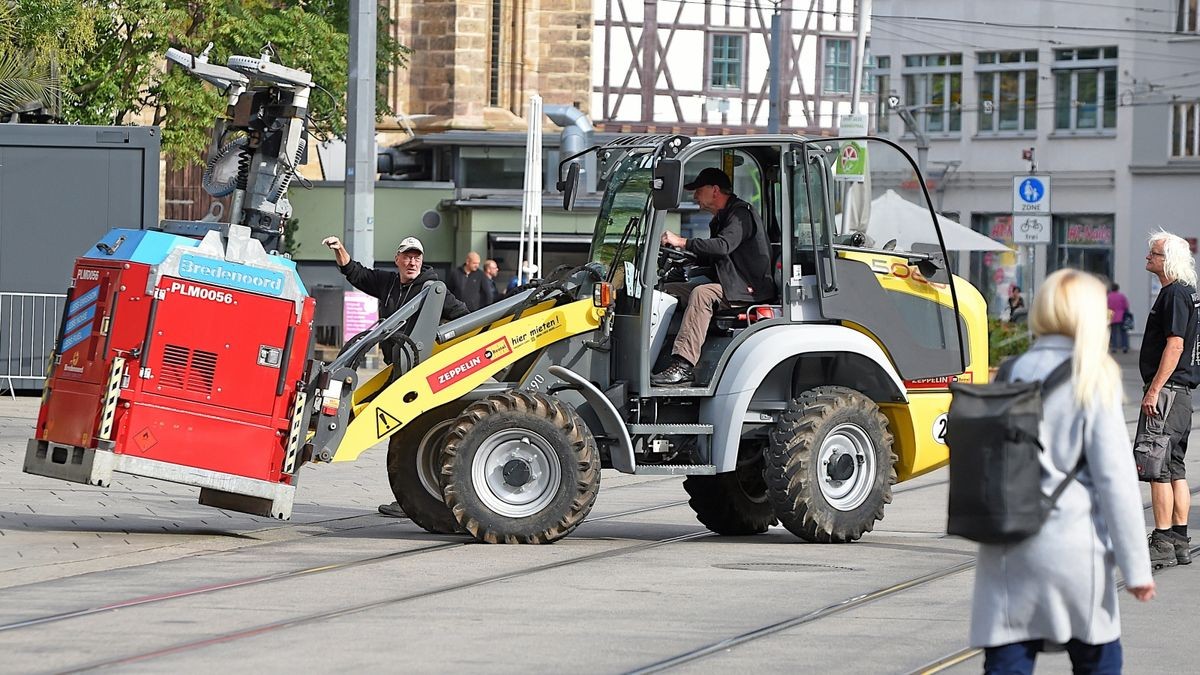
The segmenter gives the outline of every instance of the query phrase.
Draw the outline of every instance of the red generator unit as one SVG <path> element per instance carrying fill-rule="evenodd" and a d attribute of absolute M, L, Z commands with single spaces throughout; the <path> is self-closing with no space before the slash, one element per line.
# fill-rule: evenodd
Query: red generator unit
<path fill-rule="evenodd" d="M 27 447 L 24 472 L 106 487 L 119 472 L 200 487 L 201 504 L 283 519 L 291 515 L 302 446 L 305 403 L 302 380 L 311 349 L 313 299 L 309 297 L 291 260 L 267 253 L 246 227 L 231 224 L 225 237 L 213 230 L 200 240 L 154 231 L 114 229 L 76 262 L 35 432 Z"/>

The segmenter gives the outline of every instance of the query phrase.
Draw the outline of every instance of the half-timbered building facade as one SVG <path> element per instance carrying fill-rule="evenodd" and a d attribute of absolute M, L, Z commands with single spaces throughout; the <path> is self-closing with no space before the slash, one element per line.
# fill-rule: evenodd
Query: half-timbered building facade
<path fill-rule="evenodd" d="M 598 129 L 618 132 L 739 133 L 767 130 L 769 110 L 771 18 L 777 4 L 782 18 L 780 130 L 814 134 L 836 131 L 838 116 L 850 112 L 857 20 L 854 0 L 653 0 L 594 0 L 594 30 L 592 44 L 592 117 Z M 873 109 L 873 97 L 863 97 L 859 113 Z M 870 93 L 877 79 L 864 76 L 864 90 Z"/>

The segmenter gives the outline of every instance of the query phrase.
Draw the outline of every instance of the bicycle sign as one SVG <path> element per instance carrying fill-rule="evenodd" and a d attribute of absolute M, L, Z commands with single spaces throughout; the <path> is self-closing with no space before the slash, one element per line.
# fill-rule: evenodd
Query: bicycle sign
<path fill-rule="evenodd" d="M 1037 176 L 1019 175 L 1013 177 L 1013 214 L 1037 214 L 1050 212 L 1050 202 L 1051 184 L 1049 176 Z"/>
<path fill-rule="evenodd" d="M 1016 244 L 1042 244 L 1051 242 L 1051 217 L 1047 215 L 1035 215 L 1013 214 L 1013 239 Z"/>

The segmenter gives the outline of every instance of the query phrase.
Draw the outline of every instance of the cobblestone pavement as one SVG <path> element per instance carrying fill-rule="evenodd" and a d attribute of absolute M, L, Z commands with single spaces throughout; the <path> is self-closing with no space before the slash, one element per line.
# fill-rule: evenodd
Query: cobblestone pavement
<path fill-rule="evenodd" d="M 246 671 L 490 672 L 627 672 L 707 647 L 704 657 L 673 666 L 684 673 L 742 671 L 834 673 L 908 672 L 965 647 L 974 546 L 945 535 L 945 469 L 900 485 L 883 521 L 856 545 L 806 545 L 778 526 L 758 537 L 712 537 L 695 521 L 677 477 L 626 476 L 605 470 L 596 509 L 576 533 L 554 546 L 468 546 L 464 537 L 427 535 L 406 519 L 380 517 L 375 508 L 391 498 L 384 473 L 385 448 L 377 447 L 355 462 L 305 468 L 292 520 L 284 522 L 199 506 L 196 488 L 122 475 L 106 490 L 21 473 L 25 442 L 32 432 L 39 399 L 0 397 L 0 654 L 0 673 L 60 671 L 107 664 L 124 671 L 206 673 L 219 668 Z M 1122 596 L 1127 670 L 1139 673 L 1192 672 L 1200 568 L 1178 567 L 1159 575 L 1160 599 L 1145 605 Z M 1132 353 L 1122 356 L 1127 392 L 1126 421 L 1135 418 L 1138 386 Z M 1039 672 L 1069 672 L 1064 655 L 1044 656 Z M 982 662 L 973 656 L 949 671 L 978 672 Z M 897 584 L 949 571 L 946 575 L 897 590 Z M 149 596 L 156 602 L 116 609 L 114 605 Z M 868 604 L 861 597 L 891 588 Z"/>

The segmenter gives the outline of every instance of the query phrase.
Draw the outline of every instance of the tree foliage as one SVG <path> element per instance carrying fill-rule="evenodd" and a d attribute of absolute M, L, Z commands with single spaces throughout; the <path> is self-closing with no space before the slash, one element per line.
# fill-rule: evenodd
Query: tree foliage
<path fill-rule="evenodd" d="M 208 143 L 208 129 L 225 104 L 221 93 L 180 69 L 166 66 L 165 53 L 169 46 L 197 55 L 211 42 L 210 61 L 223 64 L 231 54 L 257 56 L 266 49 L 278 63 L 311 72 L 319 88 L 310 99 L 310 116 L 321 130 L 334 135 L 344 135 L 344 94 L 347 82 L 349 0 L 22 0 L 14 6 L 11 0 L 0 0 L 0 5 L 18 16 L 13 39 L 7 41 L 0 32 L 0 83 L 3 79 L 3 44 L 13 44 L 26 65 L 56 61 L 63 101 L 60 115 L 65 122 L 93 124 L 129 124 L 140 118 L 163 126 L 163 149 L 179 158 L 199 158 Z M 388 69 L 403 66 L 406 50 L 390 37 L 390 23 L 385 12 L 379 18 L 377 73 L 385 83 Z M 382 86 L 377 97 L 377 114 L 389 114 Z M 52 53 L 50 59 L 37 49 L 38 44 Z"/>
<path fill-rule="evenodd" d="M 0 116 L 21 109 L 30 103 L 49 109 L 57 108 L 59 91 L 56 75 L 64 61 L 70 61 L 95 43 L 93 8 L 83 6 L 76 0 L 0 0 Z"/>

